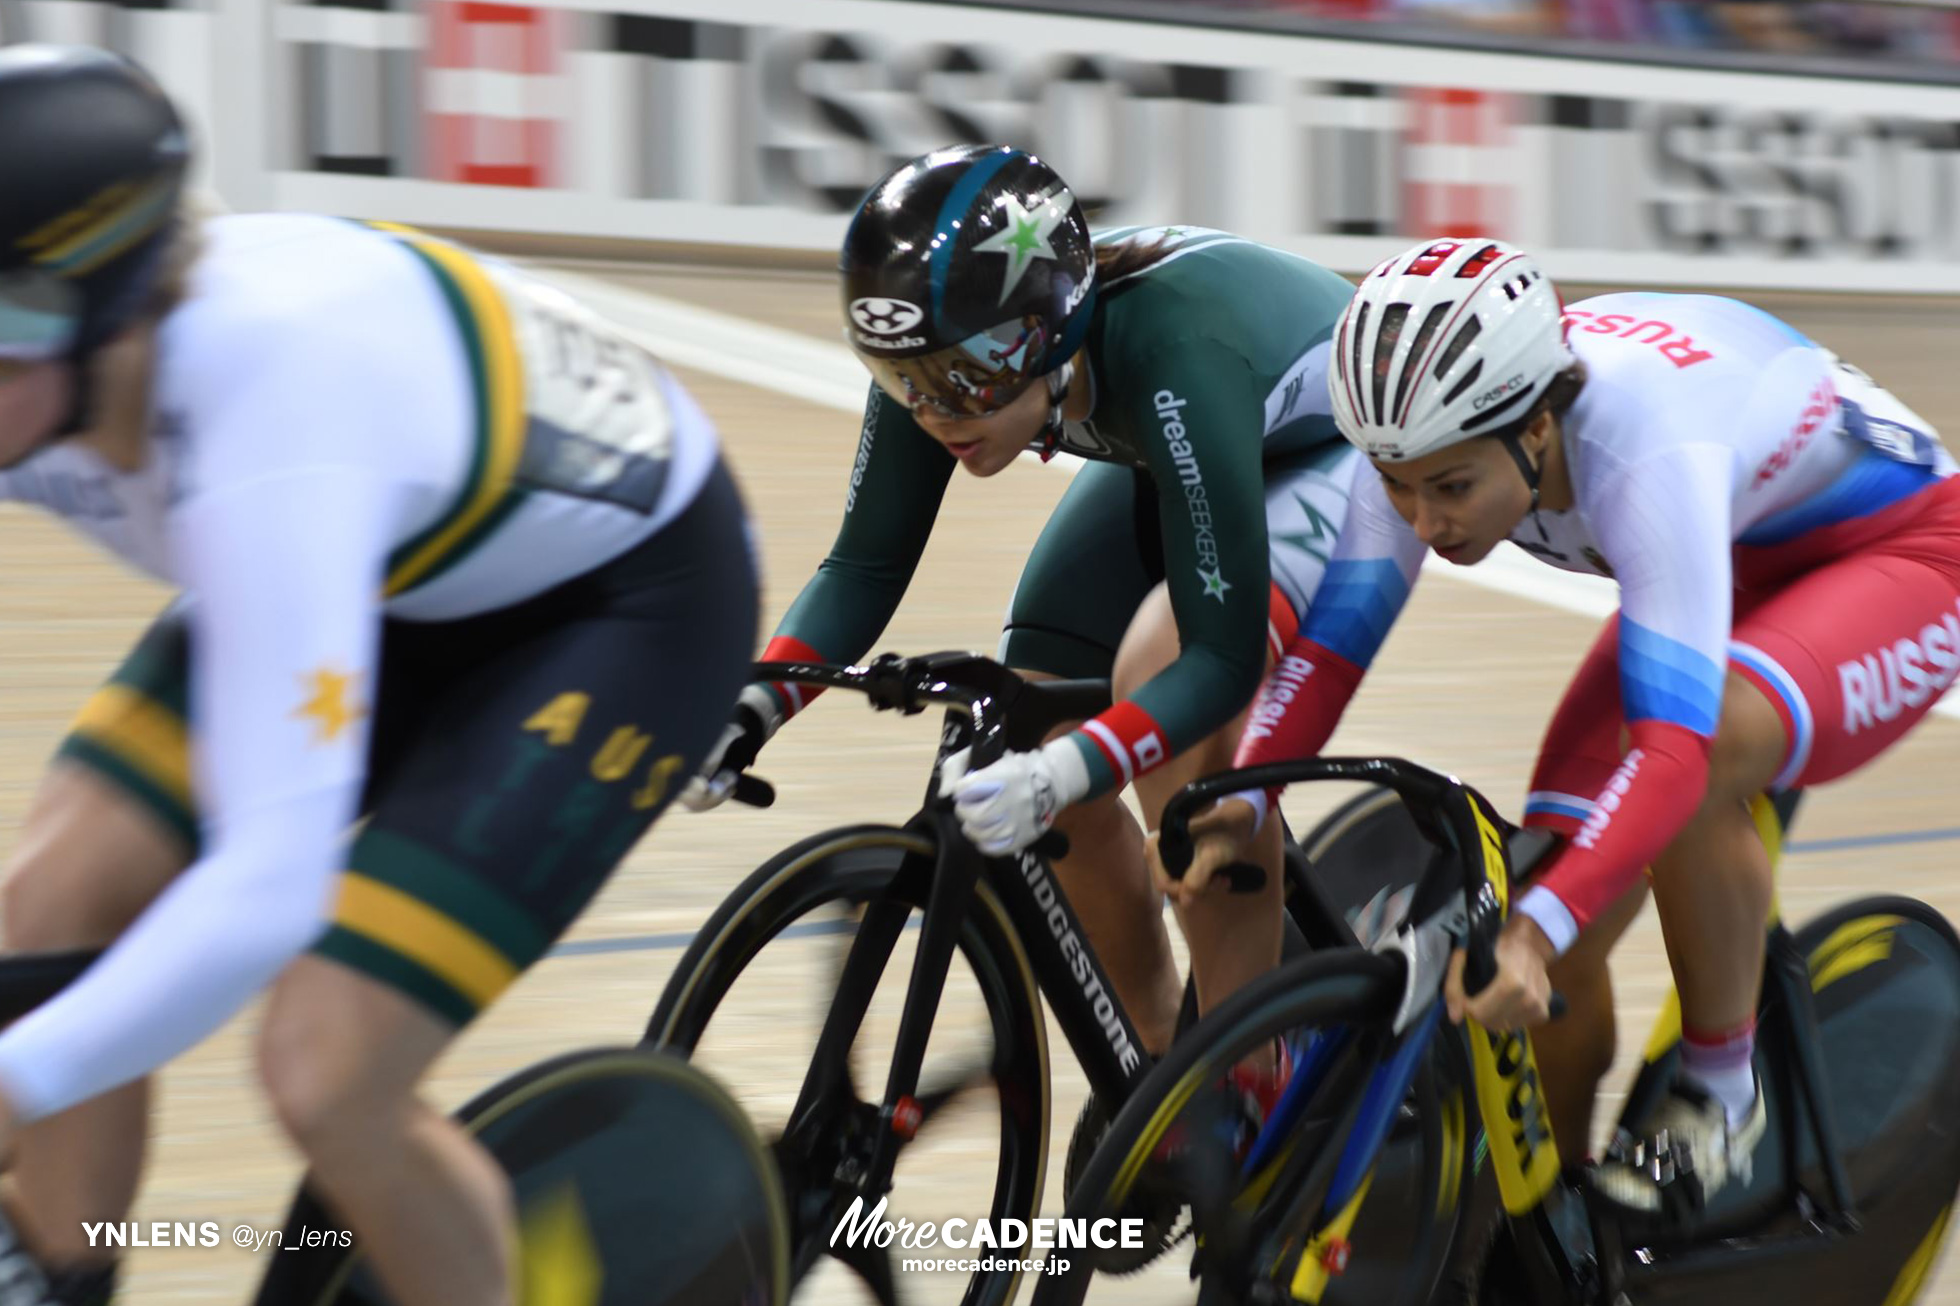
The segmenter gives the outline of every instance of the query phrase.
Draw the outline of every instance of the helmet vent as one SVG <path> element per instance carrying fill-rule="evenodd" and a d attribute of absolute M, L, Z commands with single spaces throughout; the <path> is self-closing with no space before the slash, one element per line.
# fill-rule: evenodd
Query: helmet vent
<path fill-rule="evenodd" d="M 1420 362 L 1443 319 L 1453 306 L 1451 302 L 1442 302 L 1432 306 L 1424 318 L 1410 347 L 1409 355 L 1410 365 L 1403 367 L 1397 386 L 1394 402 L 1395 421 L 1399 424 L 1407 420 L 1407 409 L 1411 396 L 1411 384 L 1420 367 Z"/>
<path fill-rule="evenodd" d="M 1389 420 L 1385 399 L 1388 376 L 1393 366 L 1393 357 L 1411 307 L 1408 303 L 1394 303 L 1385 307 L 1377 337 L 1372 374 L 1373 403 L 1377 424 L 1386 424 Z"/>
<path fill-rule="evenodd" d="M 1364 301 L 1359 307 L 1354 319 L 1351 347 L 1352 351 L 1350 377 L 1358 379 L 1366 374 L 1362 364 L 1362 343 L 1366 336 L 1366 331 L 1372 305 Z"/>
<path fill-rule="evenodd" d="M 1481 334 L 1481 319 L 1473 316 L 1463 325 L 1445 348 L 1434 370 L 1434 376 L 1439 382 L 1446 378 L 1453 365 L 1468 347 Z"/>

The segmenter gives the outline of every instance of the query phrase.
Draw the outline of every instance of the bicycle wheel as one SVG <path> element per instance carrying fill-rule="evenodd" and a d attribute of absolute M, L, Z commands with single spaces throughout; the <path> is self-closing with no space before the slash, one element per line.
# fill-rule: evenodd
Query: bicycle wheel
<path fill-rule="evenodd" d="M 887 1137 L 900 1149 L 887 1219 L 1033 1218 L 1042 1196 L 1050 1107 L 1046 1035 L 1035 976 L 1000 902 L 984 880 L 975 887 L 919 1078 L 919 1131 L 903 1143 L 887 1128 L 880 1105 L 909 975 L 913 930 L 933 882 L 935 847 L 929 836 L 884 825 L 831 830 L 791 847 L 752 874 L 710 918 L 676 968 L 648 1026 L 647 1041 L 699 1059 L 718 1074 L 757 1118 L 782 1170 L 791 1211 L 792 1272 L 797 1285 L 814 1269 L 834 1282 L 849 1275 L 818 1263 L 827 1254 L 855 1274 L 871 1300 L 893 1302 L 904 1249 L 833 1246 L 833 1233 L 850 1210 L 877 1139 Z M 908 1273 L 907 1299 L 990 1306 L 1011 1300 L 1022 1274 L 1017 1270 Z M 849 1053 L 812 1075 L 812 1053 L 825 1026 L 843 1031 Z M 991 1194 L 957 1180 L 994 1152 Z M 849 1286 L 812 1288 L 845 1300 Z"/>
<path fill-rule="evenodd" d="M 1960 1180 L 1960 943 L 1947 919 L 1923 903 L 1903 897 L 1873 897 L 1838 906 L 1795 932 L 1798 953 L 1807 959 L 1829 1108 L 1862 1228 L 1854 1237 L 1804 1239 L 1806 1217 L 1788 1198 L 1792 1175 L 1811 1194 L 1827 1189 L 1784 1051 L 1767 1038 L 1758 1044 L 1757 1062 L 1771 1122 L 1746 1183 L 1730 1185 L 1717 1195 L 1691 1239 L 1657 1240 L 1657 1267 L 1668 1268 L 1666 1252 L 1727 1238 L 1789 1236 L 1788 1252 L 1730 1274 L 1721 1264 L 1668 1277 L 1669 1299 L 1693 1304 L 1733 1301 L 1738 1294 L 1859 1306 L 1905 1306 L 1920 1296 L 1941 1248 Z M 1641 1072 L 1642 1080 L 1671 1078 L 1679 1033 L 1679 1008 L 1670 996 Z M 1771 1015 L 1771 996 L 1759 1028 L 1780 1029 Z"/>
<path fill-rule="evenodd" d="M 1300 840 L 1300 847 L 1310 865 L 1311 885 L 1323 903 L 1344 921 L 1351 933 L 1364 944 L 1394 930 L 1409 910 L 1414 882 L 1434 853 L 1395 790 L 1373 786 L 1336 807 Z"/>
<path fill-rule="evenodd" d="M 596 1306 L 784 1306 L 789 1286 L 788 1216 L 774 1163 L 740 1109 L 705 1075 L 676 1056 L 633 1048 L 585 1050 L 546 1061 L 504 1080 L 468 1103 L 457 1116 L 510 1173 L 520 1214 L 523 1277 L 518 1299 Z M 259 1306 L 382 1306 L 390 1300 L 319 1201 L 302 1188 L 256 1300 Z"/>
<path fill-rule="evenodd" d="M 1402 969 L 1395 961 L 1354 949 L 1291 962 L 1236 993 L 1201 1021 L 1140 1084 L 1081 1177 L 1066 1217 L 1086 1221 L 1115 1217 L 1138 1191 L 1170 1182 L 1190 1199 L 1202 1244 L 1198 1257 L 1202 1301 L 1241 1301 L 1261 1294 L 1255 1282 L 1285 1272 L 1277 1297 L 1351 1306 L 1417 1306 L 1432 1299 L 1449 1265 L 1474 1179 L 1468 1121 L 1475 1115 L 1459 1041 L 1438 1037 L 1408 1096 L 1394 1112 L 1348 1238 L 1346 1267 L 1304 1296 L 1291 1291 L 1286 1248 L 1276 1262 L 1265 1255 L 1302 1231 L 1276 1227 L 1293 1194 L 1296 1165 L 1342 1143 L 1343 1108 L 1365 1083 L 1377 1055 L 1362 1036 L 1331 1057 L 1332 1067 L 1307 1102 L 1291 1135 L 1279 1141 L 1273 1158 L 1243 1177 L 1230 1147 L 1207 1140 L 1218 1123 L 1214 1085 L 1246 1055 L 1282 1039 L 1295 1049 L 1296 1063 L 1314 1039 L 1383 1030 L 1399 999 Z M 1086 1298 L 1095 1269 L 1093 1256 L 1060 1249 L 1036 1288 L 1036 1306 L 1073 1306 Z M 1189 1160 L 1162 1161 L 1167 1152 Z"/>
<path fill-rule="evenodd" d="M 1312 866 L 1288 831 L 1284 843 L 1284 917 L 1282 923 L 1280 962 L 1284 963 L 1307 954 L 1316 938 L 1322 948 L 1352 946 L 1351 932 L 1338 922 L 1336 910 L 1318 893 L 1311 880 Z M 1190 1230 L 1181 1204 L 1144 1202 L 1132 1207 L 1129 1213 L 1145 1221 L 1143 1244 L 1137 1248 L 1099 1250 L 1096 1255 L 1099 1272 L 1118 1275 L 1138 1272 L 1183 1240 Z M 1063 1202 L 1067 1203 L 1088 1160 L 1107 1135 L 1110 1114 L 1107 1105 L 1092 1092 L 1085 1101 L 1072 1131 L 1064 1161 Z M 1186 976 L 1173 1038 L 1183 1038 L 1200 1020 L 1195 972 Z"/>

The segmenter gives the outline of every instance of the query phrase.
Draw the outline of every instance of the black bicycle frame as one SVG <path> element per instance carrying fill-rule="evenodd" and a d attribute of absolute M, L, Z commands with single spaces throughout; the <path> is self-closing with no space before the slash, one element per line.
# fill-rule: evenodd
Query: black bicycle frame
<path fill-rule="evenodd" d="M 1013 746 L 1030 747 L 1056 722 L 1015 707 L 1047 707 L 1047 717 L 1070 720 L 1072 706 L 1088 716 L 1090 691 L 1081 684 L 1026 682 L 991 660 L 965 654 L 881 660 L 865 668 L 779 662 L 756 664 L 755 678 L 863 691 L 874 707 L 914 713 L 933 703 L 949 707 L 924 807 L 906 826 L 933 838 L 937 851 L 882 1105 L 888 1121 L 901 1101 L 916 1095 L 926 1047 L 975 886 L 984 879 L 1003 906 L 1034 974 L 1094 1091 L 1108 1102 L 1122 1101 L 1151 1062 L 1045 856 L 1035 849 L 1010 857 L 984 857 L 962 833 L 949 801 L 938 797 L 939 775 L 950 754 L 971 746 L 971 767 L 977 770 Z M 834 1003 L 791 1122 L 814 1107 L 833 1068 L 856 1037 L 858 1014 Z M 839 987 L 861 976 L 875 979 L 896 940 L 896 928 L 872 930 L 869 918 L 851 948 Z M 887 1188 L 897 1152 L 893 1131 L 884 1130 L 860 1183 L 871 1192 Z"/>

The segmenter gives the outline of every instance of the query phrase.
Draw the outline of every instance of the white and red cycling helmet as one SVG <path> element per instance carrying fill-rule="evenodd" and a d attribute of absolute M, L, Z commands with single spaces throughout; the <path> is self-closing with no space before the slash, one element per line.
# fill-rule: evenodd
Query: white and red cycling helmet
<path fill-rule="evenodd" d="M 1566 342 L 1558 293 L 1531 256 L 1503 241 L 1480 239 L 1428 241 L 1377 267 L 1363 281 L 1337 323 L 1330 380 L 1333 415 L 1342 434 L 1372 458 L 1396 462 L 1414 459 L 1474 436 L 1507 430 L 1531 412 L 1554 378 L 1576 362 Z"/>

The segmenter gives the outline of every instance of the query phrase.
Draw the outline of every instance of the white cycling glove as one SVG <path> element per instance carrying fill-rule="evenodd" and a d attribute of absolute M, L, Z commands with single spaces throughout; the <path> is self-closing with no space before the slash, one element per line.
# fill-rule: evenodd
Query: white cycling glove
<path fill-rule="evenodd" d="M 1010 753 L 976 773 L 963 774 L 970 750 L 961 750 L 947 758 L 941 773 L 941 794 L 951 793 L 963 832 L 982 852 L 993 857 L 1024 851 L 1051 828 L 1059 811 L 1084 797 L 1091 786 L 1086 763 L 1071 737 L 1063 736 L 1034 751 Z"/>

